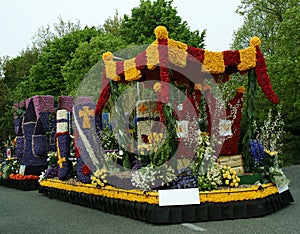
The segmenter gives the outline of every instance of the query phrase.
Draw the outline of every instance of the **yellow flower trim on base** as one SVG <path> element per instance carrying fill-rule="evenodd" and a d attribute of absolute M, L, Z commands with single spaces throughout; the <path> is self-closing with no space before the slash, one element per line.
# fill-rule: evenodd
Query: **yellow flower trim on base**
<path fill-rule="evenodd" d="M 135 58 L 131 58 L 133 59 L 125 60 L 124 63 L 124 70 L 125 80 L 128 81 L 134 81 L 139 80 L 142 76 L 141 71 L 136 68 L 136 62 Z"/>
<path fill-rule="evenodd" d="M 144 193 L 140 190 L 131 190 L 119 189 L 111 186 L 107 186 L 100 188 L 96 188 L 90 184 L 85 184 L 78 182 L 74 185 L 63 181 L 52 179 L 41 180 L 40 184 L 41 186 L 48 187 L 70 191 L 82 193 L 91 194 L 98 196 L 103 196 L 116 199 L 129 200 L 127 201 L 145 202 L 151 204 L 159 204 L 158 192 L 148 192 Z M 200 203 L 207 202 L 228 202 L 248 200 L 253 200 L 266 197 L 274 194 L 278 193 L 277 187 L 272 183 L 262 184 L 263 190 L 258 190 L 257 184 L 249 188 L 232 188 L 224 190 L 216 190 L 205 192 L 200 192 Z"/>
<path fill-rule="evenodd" d="M 207 72 L 207 71 L 213 74 L 220 74 L 225 72 L 225 67 L 224 63 L 223 54 L 222 52 L 214 52 L 206 50 L 205 49 L 203 65 L 202 67 L 202 71 Z"/>
<path fill-rule="evenodd" d="M 117 199 L 140 202 L 146 202 L 150 204 L 158 204 L 158 196 L 157 192 L 147 192 L 147 194 L 144 194 L 143 191 L 137 190 L 128 190 L 115 188 L 111 186 L 107 186 L 99 188 L 95 188 L 94 185 L 77 182 L 76 185 L 69 184 L 66 182 L 59 180 L 52 179 L 48 179 L 46 180 L 42 180 L 40 183 L 41 187 L 42 186 L 71 191 L 82 193 L 91 194 L 98 196 L 102 196 Z"/>

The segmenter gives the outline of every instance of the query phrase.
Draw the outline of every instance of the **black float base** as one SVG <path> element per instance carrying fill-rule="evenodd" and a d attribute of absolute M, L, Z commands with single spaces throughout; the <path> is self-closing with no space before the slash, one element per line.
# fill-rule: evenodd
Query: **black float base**
<path fill-rule="evenodd" d="M 273 213 L 290 204 L 294 200 L 289 190 L 282 193 L 277 193 L 260 199 L 218 203 L 206 202 L 199 205 L 169 206 L 160 206 L 156 204 L 152 204 L 141 202 L 135 202 L 119 199 L 110 198 L 106 197 L 66 190 L 48 187 L 40 186 L 39 192 L 49 197 L 99 210 L 106 212 L 131 218 L 151 223 L 160 224 L 173 223 L 194 222 L 220 220 L 257 217 L 267 215 Z"/>
<path fill-rule="evenodd" d="M 16 189 L 22 190 L 24 191 L 37 190 L 39 187 L 38 179 L 23 180 L 5 179 L 0 179 L 0 185 L 3 186 Z"/>

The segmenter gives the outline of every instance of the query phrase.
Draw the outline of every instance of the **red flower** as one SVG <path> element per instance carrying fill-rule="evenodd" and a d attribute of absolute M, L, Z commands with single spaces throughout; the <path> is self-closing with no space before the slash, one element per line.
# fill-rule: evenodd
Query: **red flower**
<path fill-rule="evenodd" d="M 272 88 L 269 76 L 268 76 L 266 64 L 265 59 L 259 47 L 256 47 L 256 68 L 255 66 L 256 77 L 258 84 L 259 85 L 266 96 L 273 104 L 278 104 L 279 102 L 279 100 Z"/>
<path fill-rule="evenodd" d="M 124 62 L 122 61 L 117 61 L 116 64 L 116 73 L 121 76 L 122 75 L 124 74 Z"/>
<path fill-rule="evenodd" d="M 111 85 L 107 84 L 102 91 L 98 100 L 97 105 L 95 109 L 95 114 L 96 116 L 101 114 L 104 108 L 106 103 L 108 100 L 110 96 L 110 86 Z"/>
<path fill-rule="evenodd" d="M 195 62 L 199 62 L 199 60 L 201 64 L 203 63 L 204 59 L 204 55 L 205 51 L 203 49 L 197 48 L 190 46 L 188 46 L 187 53 L 192 56 L 188 56 L 189 60 Z"/>
<path fill-rule="evenodd" d="M 227 119 L 231 114 L 231 113 L 237 104 L 236 115 L 231 117 L 231 119 L 228 119 L 232 121 L 231 132 L 232 130 L 232 136 L 228 136 L 226 137 L 221 150 L 220 155 L 236 155 L 238 152 L 238 144 L 240 136 L 240 131 L 242 116 L 243 96 L 243 92 L 237 92 L 235 97 L 231 100 L 229 102 L 227 105 L 226 111 Z"/>
<path fill-rule="evenodd" d="M 85 164 L 83 165 L 81 171 L 82 169 L 82 174 L 85 175 L 89 175 L 91 172 L 89 168 L 89 167 Z"/>
<path fill-rule="evenodd" d="M 233 51 L 227 50 L 228 51 L 223 51 L 223 55 L 224 63 L 225 67 L 237 66 L 241 61 L 240 60 L 240 54 L 238 50 Z"/>

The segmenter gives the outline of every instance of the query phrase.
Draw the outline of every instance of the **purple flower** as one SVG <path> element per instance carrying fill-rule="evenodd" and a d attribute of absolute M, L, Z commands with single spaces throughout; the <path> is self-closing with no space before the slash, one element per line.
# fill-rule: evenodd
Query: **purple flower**
<path fill-rule="evenodd" d="M 250 143 L 250 146 L 249 151 L 256 166 L 260 166 L 264 164 L 265 155 L 264 148 L 261 142 L 257 140 L 250 140 L 249 145 Z"/>

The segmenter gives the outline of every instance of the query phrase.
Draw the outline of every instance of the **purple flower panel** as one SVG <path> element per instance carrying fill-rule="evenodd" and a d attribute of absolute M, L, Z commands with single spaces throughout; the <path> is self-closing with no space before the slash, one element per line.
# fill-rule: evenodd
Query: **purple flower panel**
<path fill-rule="evenodd" d="M 82 171 L 82 169 L 85 164 L 82 159 L 83 158 L 78 158 L 77 161 L 76 165 L 77 171 L 77 176 L 79 181 L 83 183 L 91 183 L 91 178 L 90 180 L 91 173 L 88 175 L 84 175 Z"/>
<path fill-rule="evenodd" d="M 24 151 L 25 145 L 24 147 L 25 143 L 25 138 L 21 136 L 17 136 L 16 139 L 16 143 L 15 152 L 16 156 L 20 162 L 21 160 L 24 156 Z"/>
<path fill-rule="evenodd" d="M 33 155 L 36 157 L 47 157 L 47 147 L 46 136 L 44 135 L 33 135 L 32 138 L 33 151 Z"/>
<path fill-rule="evenodd" d="M 70 152 L 70 137 L 67 133 L 66 135 L 63 135 L 57 136 L 59 150 L 61 159 L 65 158 L 66 159 L 62 161 L 61 164 L 58 162 L 58 179 L 63 180 L 67 178 L 69 173 L 71 169 L 70 160 L 69 162 Z"/>
<path fill-rule="evenodd" d="M 70 96 L 59 96 L 58 99 L 58 109 L 65 109 L 69 112 L 73 112 L 72 111 L 74 104 L 74 98 Z"/>

